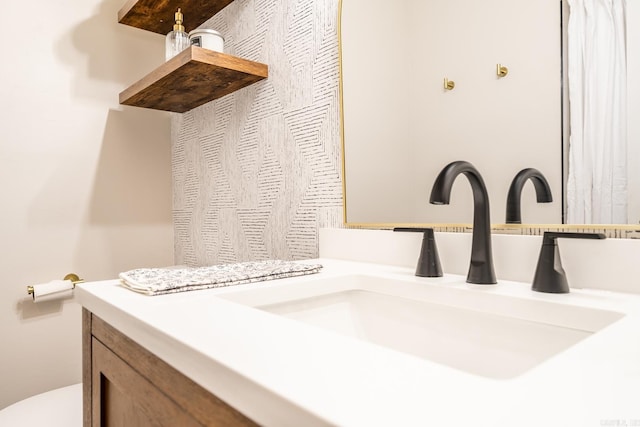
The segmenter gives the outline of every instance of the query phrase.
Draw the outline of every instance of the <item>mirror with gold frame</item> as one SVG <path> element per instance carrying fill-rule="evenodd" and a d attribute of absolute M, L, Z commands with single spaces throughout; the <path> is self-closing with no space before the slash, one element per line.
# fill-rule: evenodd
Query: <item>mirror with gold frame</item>
<path fill-rule="evenodd" d="M 339 26 L 343 164 L 345 220 L 346 226 L 379 228 L 384 227 L 430 225 L 467 227 L 472 221 L 473 199 L 469 183 L 460 176 L 454 185 L 450 206 L 435 206 L 428 203 L 431 186 L 440 170 L 451 161 L 466 160 L 475 165 L 482 175 L 489 192 L 492 223 L 498 228 L 519 228 L 504 224 L 507 193 L 513 177 L 523 168 L 534 168 L 543 173 L 549 183 L 554 199 L 551 203 L 537 203 L 533 184 L 525 184 L 521 195 L 522 227 L 565 228 L 586 228 L 590 226 L 563 224 L 566 165 L 563 140 L 567 139 L 566 96 L 563 80 L 563 29 L 566 24 L 567 7 L 557 0 L 490 0 L 481 2 L 422 0 L 341 0 Z M 595 225 L 591 228 L 636 229 L 640 226 L 620 225 Z M 454 88 L 447 88 L 447 81 L 455 82 Z"/>

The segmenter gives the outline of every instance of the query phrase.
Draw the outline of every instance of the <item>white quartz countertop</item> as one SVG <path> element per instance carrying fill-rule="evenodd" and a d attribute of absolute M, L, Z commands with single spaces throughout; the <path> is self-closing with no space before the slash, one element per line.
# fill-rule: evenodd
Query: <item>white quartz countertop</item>
<path fill-rule="evenodd" d="M 416 278 L 410 268 L 327 259 L 319 259 L 324 268 L 319 274 L 252 284 L 158 296 L 139 295 L 120 286 L 118 281 L 89 282 L 76 286 L 76 297 L 82 305 L 198 383 L 262 425 L 273 426 L 339 425 L 344 426 L 604 426 L 640 426 L 640 296 L 601 290 L 577 289 L 566 295 L 533 293 L 529 284 L 505 281 L 489 286 L 444 283 L 438 279 Z M 514 378 L 496 379 L 476 375 L 229 301 L 219 296 L 240 290 L 263 288 L 277 292 L 280 286 L 352 274 L 372 274 L 420 283 L 426 286 L 451 286 L 483 294 L 496 294 L 620 312 L 625 316 L 602 330 Z"/>

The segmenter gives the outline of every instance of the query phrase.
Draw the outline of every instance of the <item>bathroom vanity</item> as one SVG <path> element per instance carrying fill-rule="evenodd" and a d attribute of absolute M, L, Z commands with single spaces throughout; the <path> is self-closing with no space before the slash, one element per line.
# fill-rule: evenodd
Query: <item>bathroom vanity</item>
<path fill-rule="evenodd" d="M 203 425 L 220 426 L 230 425 L 247 426 L 256 424 L 185 376 L 95 315 L 85 309 L 83 313 L 83 363 L 84 425 L 107 426 L 136 425 L 199 426 Z"/>
<path fill-rule="evenodd" d="M 364 230 L 326 230 L 321 233 L 320 263 L 325 267 L 317 274 L 268 282 L 150 297 L 131 292 L 114 281 L 79 284 L 76 295 L 84 309 L 85 425 L 118 425 L 124 418 L 138 425 L 244 425 L 301 426 L 330 425 L 353 426 L 425 425 L 478 426 L 597 426 L 612 420 L 640 423 L 638 392 L 640 374 L 640 295 L 609 289 L 578 289 L 571 250 L 562 253 L 572 289 L 568 295 L 532 293 L 531 282 L 504 280 L 500 275 L 533 274 L 540 237 L 493 236 L 498 285 L 469 285 L 457 270 L 469 260 L 470 235 L 437 233 L 445 276 L 436 279 L 413 276 L 421 235 Z M 519 266 L 507 268 L 513 261 L 502 249 L 509 247 L 511 255 L 528 259 Z"/>

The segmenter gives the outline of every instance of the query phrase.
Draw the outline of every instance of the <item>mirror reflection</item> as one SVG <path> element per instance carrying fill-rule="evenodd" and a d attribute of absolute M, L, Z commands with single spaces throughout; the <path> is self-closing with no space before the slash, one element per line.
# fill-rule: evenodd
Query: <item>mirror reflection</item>
<path fill-rule="evenodd" d="M 568 115 L 568 95 L 564 94 L 564 123 L 563 118 L 563 42 L 562 19 L 568 16 L 566 4 L 563 12 L 559 0 L 494 0 L 479 2 L 464 0 L 398 0 L 391 2 L 376 0 L 341 0 L 341 57 L 346 210 L 347 224 L 471 223 L 473 199 L 470 186 L 463 179 L 455 183 L 449 205 L 435 206 L 428 203 L 433 182 L 441 169 L 452 161 L 464 160 L 473 164 L 481 173 L 489 192 L 492 223 L 505 223 L 508 188 L 518 173 L 532 167 L 545 176 L 554 199 L 549 203 L 538 203 L 534 184 L 531 180 L 521 188 L 521 222 L 533 224 L 557 224 L 566 222 L 567 184 L 569 156 Z M 592 196 L 584 192 L 588 185 L 571 195 L 573 201 L 578 193 L 584 199 Z M 627 222 L 638 223 L 640 214 L 629 213 Z M 627 194 L 633 194 L 633 178 L 627 185 Z M 627 208 L 631 213 L 634 203 L 630 200 Z M 574 152 L 571 158 L 578 158 L 581 152 Z M 633 58 L 628 59 L 628 68 L 632 66 Z M 629 134 L 635 132 L 630 122 Z M 595 223 L 585 217 L 582 222 Z"/>

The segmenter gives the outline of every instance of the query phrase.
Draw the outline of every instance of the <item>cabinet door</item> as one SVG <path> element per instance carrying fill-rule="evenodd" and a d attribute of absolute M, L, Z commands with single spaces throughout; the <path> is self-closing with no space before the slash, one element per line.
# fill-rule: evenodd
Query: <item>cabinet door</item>
<path fill-rule="evenodd" d="M 183 427 L 202 426 L 197 421 L 144 377 L 93 337 L 92 342 L 92 426 L 109 427 L 116 427 L 179 426 Z"/>

